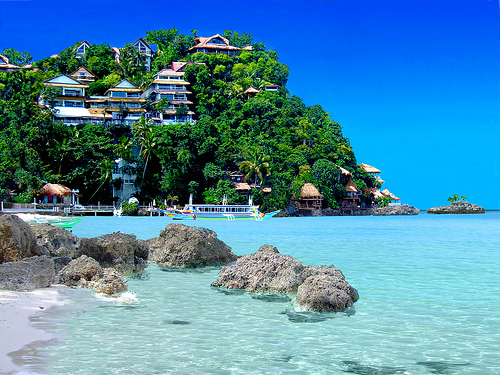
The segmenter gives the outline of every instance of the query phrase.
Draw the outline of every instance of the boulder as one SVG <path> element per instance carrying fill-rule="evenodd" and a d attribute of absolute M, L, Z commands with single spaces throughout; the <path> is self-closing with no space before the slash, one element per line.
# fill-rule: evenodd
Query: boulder
<path fill-rule="evenodd" d="M 57 276 L 56 281 L 61 284 L 72 287 L 88 287 L 88 283 L 92 281 L 96 281 L 100 279 L 104 276 L 104 272 L 102 268 L 96 260 L 85 255 L 83 255 L 78 258 L 73 260 L 60 271 Z"/>
<path fill-rule="evenodd" d="M 110 295 L 122 292 L 127 291 L 127 284 L 124 278 L 113 268 L 107 268 L 103 269 L 96 260 L 85 255 L 83 255 L 72 261 L 60 271 L 56 278 L 58 282 L 67 286 L 93 289 L 98 293 L 102 293 Z"/>
<path fill-rule="evenodd" d="M 0 215 L 0 264 L 7 262 L 14 262 L 19 261 L 24 258 L 41 255 L 41 252 L 37 244 L 36 238 L 31 229 L 29 224 L 25 222 L 16 215 L 7 215 Z"/>
<path fill-rule="evenodd" d="M 37 242 L 44 252 L 52 256 L 57 256 L 76 257 L 78 253 L 79 239 L 69 231 L 59 226 L 48 223 L 44 223 L 40 224 L 32 225 L 32 230 L 36 237 Z"/>
<path fill-rule="evenodd" d="M 485 209 L 478 205 L 473 204 L 466 202 L 453 202 L 448 206 L 434 207 L 427 209 L 427 213 L 434 214 L 485 214 Z"/>
<path fill-rule="evenodd" d="M 31 291 L 38 288 L 42 288 L 50 286 L 54 278 L 55 273 L 54 268 L 54 263 L 52 259 L 46 256 L 35 256 L 33 257 L 25 258 L 24 260 L 15 262 L 9 262 L 0 264 L 0 289 L 3 289 L 17 291 Z"/>
<path fill-rule="evenodd" d="M 297 293 L 305 283 L 298 307 L 315 311 L 338 311 L 353 303 L 359 298 L 356 290 L 347 283 L 341 271 L 331 266 L 308 266 L 288 255 L 281 255 L 275 246 L 264 245 L 254 254 L 239 257 L 236 264 L 223 268 L 220 272 L 218 279 L 211 286 L 239 289 L 244 289 L 251 292 L 293 293 Z M 310 301 L 303 295 L 312 290 L 315 297 Z M 336 295 L 339 295 L 338 302 L 334 301 Z"/>
<path fill-rule="evenodd" d="M 78 255 L 86 255 L 93 258 L 104 268 L 113 268 L 122 274 L 126 275 L 130 275 L 137 272 L 142 272 L 147 265 L 147 261 L 149 248 L 145 241 L 139 240 L 133 235 L 118 232 L 94 238 L 81 238 Z"/>
<path fill-rule="evenodd" d="M 340 311 L 351 306 L 359 299 L 357 291 L 342 278 L 328 275 L 315 275 L 307 278 L 298 288 L 295 302 L 297 307 L 302 310 L 319 312 L 334 311 Z"/>
<path fill-rule="evenodd" d="M 101 293 L 109 295 L 118 294 L 116 293 L 126 292 L 128 288 L 125 280 L 115 269 L 111 268 L 105 268 L 104 271 L 103 277 L 98 281 L 94 288 L 96 293 Z"/>
<path fill-rule="evenodd" d="M 163 266 L 176 267 L 192 267 L 227 264 L 234 261 L 238 258 L 225 243 L 217 238 L 216 233 L 205 228 L 197 227 L 190 227 L 183 224 L 170 224 L 161 232 L 158 238 L 151 239 L 147 241 L 150 249 L 149 260 Z"/>

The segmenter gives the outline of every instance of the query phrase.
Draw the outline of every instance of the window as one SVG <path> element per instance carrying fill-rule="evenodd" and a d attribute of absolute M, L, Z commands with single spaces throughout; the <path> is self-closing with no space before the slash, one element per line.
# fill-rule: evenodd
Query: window
<path fill-rule="evenodd" d="M 118 97 L 123 98 L 127 97 L 127 93 L 126 92 L 112 91 L 111 94 L 112 97 Z"/>

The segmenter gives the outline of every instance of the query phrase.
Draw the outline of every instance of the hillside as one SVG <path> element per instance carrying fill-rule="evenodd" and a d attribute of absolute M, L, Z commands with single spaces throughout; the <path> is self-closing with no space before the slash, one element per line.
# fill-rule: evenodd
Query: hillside
<path fill-rule="evenodd" d="M 248 193 L 267 210 L 284 209 L 299 193 L 305 183 L 313 183 L 325 197 L 325 206 L 336 208 L 347 193 L 341 179 L 341 166 L 353 174 L 352 179 L 361 192 L 366 188 L 379 187 L 378 182 L 359 167 L 348 139 L 343 136 L 341 127 L 318 105 L 307 107 L 298 96 L 291 95 L 287 89 L 288 67 L 280 62 L 276 51 L 268 50 L 262 42 L 254 42 L 250 35 L 227 31 L 209 47 L 218 48 L 225 43 L 235 49 L 216 53 L 200 47 L 208 38 L 181 35 L 174 29 L 147 32 L 144 38 L 137 41 L 157 48 L 148 55 L 130 43 L 119 49 L 106 45 L 84 45 L 79 42 L 56 55 L 34 62 L 30 65 L 0 74 L 0 178 L 1 194 L 5 198 L 13 191 L 17 192 L 16 200 L 30 202 L 45 180 L 80 189 L 82 202 L 116 203 L 113 192 L 122 187 L 124 182 L 112 178 L 116 159 L 122 159 L 136 177 L 135 185 L 140 191 L 135 194 L 141 202 L 171 200 L 185 202 L 192 193 L 195 201 L 218 202 L 225 194 L 230 202 L 244 202 Z M 118 92 L 117 85 L 125 80 L 142 92 L 135 110 L 123 105 L 114 112 L 109 103 L 100 107 L 103 120 L 66 124 L 58 119 L 57 100 L 61 101 L 61 93 L 51 79 L 74 72 L 83 65 L 96 79 L 86 85 L 85 108 L 111 97 L 110 92 Z M 152 90 L 164 71 L 178 72 L 189 91 L 182 97 L 161 96 L 161 90 Z M 241 169 L 251 190 L 237 190 L 229 174 Z M 28 53 L 4 50 L 11 64 L 29 63 Z M 168 117 L 189 120 L 164 125 L 160 122 Z M 125 121 L 131 114 L 142 117 L 132 123 Z M 182 70 L 175 71 L 173 62 L 181 63 Z M 362 196 L 362 200 L 371 201 L 370 197 Z"/>

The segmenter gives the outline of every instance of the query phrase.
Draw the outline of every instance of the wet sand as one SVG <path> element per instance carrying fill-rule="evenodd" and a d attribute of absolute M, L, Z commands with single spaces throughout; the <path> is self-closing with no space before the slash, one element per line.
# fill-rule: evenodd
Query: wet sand
<path fill-rule="evenodd" d="M 31 292 L 17 292 L 0 290 L 0 374 L 15 374 L 24 370 L 13 363 L 14 352 L 18 351 L 26 345 L 35 342 L 52 340 L 52 335 L 36 328 L 31 324 L 30 317 L 42 314 L 51 307 L 64 305 L 64 302 L 58 291 L 65 286 L 50 286 L 52 287 L 38 289 Z"/>

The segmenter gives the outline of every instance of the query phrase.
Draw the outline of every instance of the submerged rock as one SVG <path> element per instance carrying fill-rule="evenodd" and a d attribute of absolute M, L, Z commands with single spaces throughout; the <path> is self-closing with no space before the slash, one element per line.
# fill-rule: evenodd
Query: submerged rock
<path fill-rule="evenodd" d="M 427 209 L 427 213 L 434 214 L 485 214 L 485 209 L 478 205 L 473 204 L 466 202 L 453 202 L 448 206 L 434 207 Z"/>
<path fill-rule="evenodd" d="M 157 263 L 162 266 L 175 267 L 194 267 L 227 264 L 234 261 L 238 258 L 225 243 L 218 239 L 216 233 L 205 228 L 195 227 L 190 227 L 183 224 L 170 224 L 161 232 L 158 238 L 154 238 L 147 241 L 150 248 L 149 261 Z"/>
<path fill-rule="evenodd" d="M 41 252 L 37 244 L 35 236 L 31 229 L 29 224 L 25 222 L 17 216 L 8 214 L 0 216 L 0 264 L 8 262 L 14 262 L 22 260 L 24 258 L 41 255 Z"/>
<path fill-rule="evenodd" d="M 37 256 L 33 257 L 27 258 L 21 261 L 9 262 L 0 265 L 0 289 L 19 291 L 31 291 L 38 288 L 42 288 L 50 286 L 54 278 L 55 273 L 54 268 L 54 261 L 46 256 Z"/>
<path fill-rule="evenodd" d="M 79 255 L 86 255 L 95 259 L 102 267 L 106 268 L 110 267 L 115 269 L 122 274 L 127 275 L 143 271 L 147 265 L 147 261 L 149 249 L 145 241 L 139 240 L 133 235 L 118 232 L 94 238 L 82 238 L 80 241 Z"/>
<path fill-rule="evenodd" d="M 256 293 L 297 293 L 296 303 L 298 308 L 313 311 L 338 311 L 351 306 L 359 298 L 356 290 L 347 283 L 341 271 L 331 266 L 308 266 L 288 255 L 281 255 L 276 247 L 269 245 L 264 245 L 256 253 L 240 257 L 234 265 L 222 268 L 218 278 L 211 286 L 234 289 L 242 289 Z M 304 298 L 310 294 L 312 298 Z"/>
<path fill-rule="evenodd" d="M 52 256 L 64 256 L 73 258 L 78 255 L 79 238 L 77 237 L 67 230 L 59 226 L 47 223 L 33 225 L 31 228 L 36 237 L 37 242 L 44 252 Z"/>

